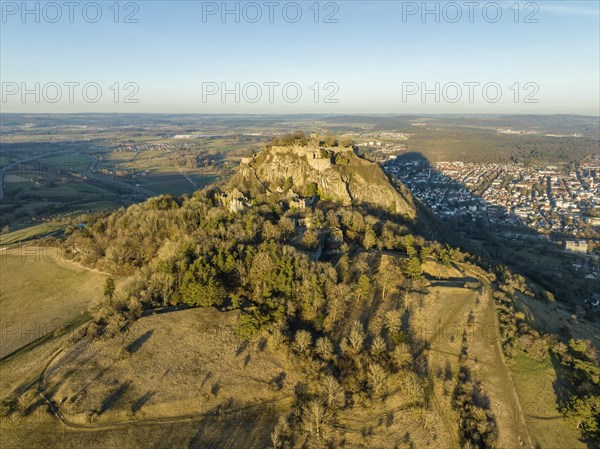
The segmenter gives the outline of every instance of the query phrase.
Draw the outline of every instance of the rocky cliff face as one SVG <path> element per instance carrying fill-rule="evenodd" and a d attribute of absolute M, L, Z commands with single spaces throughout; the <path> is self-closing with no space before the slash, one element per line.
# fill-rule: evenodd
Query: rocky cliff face
<path fill-rule="evenodd" d="M 316 183 L 322 198 L 337 201 L 347 206 L 352 204 L 367 203 L 375 206 L 394 210 L 411 218 L 416 217 L 415 207 L 410 192 L 401 185 L 394 185 L 378 164 L 368 161 L 357 156 L 351 148 L 291 147 L 268 147 L 251 158 L 243 160 L 238 172 L 229 182 L 230 187 L 236 187 L 252 195 L 259 193 L 274 192 L 291 178 L 293 190 L 301 194 L 309 183 Z"/>

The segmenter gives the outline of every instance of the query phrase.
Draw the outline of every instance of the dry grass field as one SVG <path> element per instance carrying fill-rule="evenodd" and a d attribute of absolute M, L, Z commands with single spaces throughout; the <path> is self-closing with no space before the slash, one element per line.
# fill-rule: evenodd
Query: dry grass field
<path fill-rule="evenodd" d="M 524 444 L 530 445 L 531 438 L 523 416 L 521 399 L 516 392 L 510 371 L 501 349 L 501 339 L 497 326 L 495 305 L 488 285 L 480 296 L 479 304 L 473 308 L 472 333 L 469 337 L 469 366 L 473 374 L 480 380 L 482 389 L 489 402 L 489 407 L 493 411 L 497 426 L 499 447 L 518 447 Z"/>
<path fill-rule="evenodd" d="M 0 325 L 1 331 L 0 356 L 4 356 L 33 341 L 55 331 L 59 327 L 78 318 L 101 300 L 103 295 L 103 287 L 106 276 L 78 266 L 63 259 L 57 249 L 31 246 L 18 246 L 12 249 L 3 250 L 0 254 Z"/>
<path fill-rule="evenodd" d="M 191 309 L 157 314 L 141 318 L 125 334 L 106 340 L 85 340 L 67 349 L 48 368 L 43 379 L 43 388 L 70 421 L 76 424 L 108 424 L 116 422 L 176 418 L 182 416 L 211 414 L 285 400 L 300 379 L 295 376 L 287 358 L 270 346 L 266 339 L 251 343 L 243 340 L 236 334 L 237 312 L 219 312 L 214 309 Z"/>
<path fill-rule="evenodd" d="M 520 303 L 519 302 L 520 310 L 524 312 L 529 322 L 534 328 L 542 330 L 549 333 L 555 333 L 564 337 L 590 340 L 597 350 L 600 350 L 600 326 L 587 320 L 579 320 L 561 304 L 545 302 L 525 295 L 519 295 Z"/>
<path fill-rule="evenodd" d="M 367 440 L 364 435 L 375 438 L 368 440 L 369 444 L 376 443 L 376 447 L 388 448 L 401 447 L 428 448 L 459 448 L 457 429 L 458 416 L 451 406 L 451 396 L 456 376 L 460 346 L 460 337 L 465 324 L 470 305 L 475 303 L 476 292 L 470 289 L 442 286 L 431 286 L 425 299 L 412 304 L 414 325 L 413 332 L 420 339 L 429 343 L 430 349 L 426 351 L 426 360 L 431 374 L 427 392 L 428 402 L 422 407 L 415 407 L 406 396 L 405 380 L 400 376 L 393 375 L 389 380 L 390 394 L 382 401 L 372 401 L 355 408 L 343 412 L 339 422 L 346 432 L 346 447 L 365 447 Z M 454 378 L 445 378 L 444 370 L 449 366 Z M 443 267 L 431 267 L 430 269 L 443 271 Z M 462 275 L 452 270 L 448 274 Z"/>
<path fill-rule="evenodd" d="M 294 374 L 293 361 L 286 352 L 273 348 L 273 343 L 265 339 L 247 342 L 236 335 L 237 312 L 219 312 L 214 309 L 190 309 L 155 314 L 141 318 L 121 337 L 105 340 L 90 340 L 86 338 L 74 344 L 67 336 L 52 340 L 0 366 L 2 396 L 18 397 L 27 411 L 21 417 L 0 421 L 2 441 L 12 448 L 52 447 L 87 448 L 146 448 L 150 447 L 179 448 L 236 448 L 266 447 L 270 440 L 270 433 L 279 416 L 288 410 L 294 387 L 302 379 Z M 36 391 L 38 387 L 63 422 L 49 412 L 48 404 Z M 48 361 L 42 370 L 40 360 Z"/>

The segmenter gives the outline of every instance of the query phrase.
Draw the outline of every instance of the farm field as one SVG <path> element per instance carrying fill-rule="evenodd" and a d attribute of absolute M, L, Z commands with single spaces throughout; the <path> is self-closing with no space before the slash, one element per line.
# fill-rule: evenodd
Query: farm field
<path fill-rule="evenodd" d="M 28 227 L 23 229 L 0 235 L 0 245 L 7 245 L 22 242 L 30 239 L 37 238 L 41 236 L 55 231 L 64 227 L 64 225 L 59 223 L 44 223 L 39 225 Z"/>
<path fill-rule="evenodd" d="M 207 137 L 177 140 L 151 129 L 132 134 L 129 129 L 98 129 L 96 134 L 86 127 L 62 128 L 60 132 L 45 134 L 45 130 L 33 130 L 2 137 L 2 187 L 0 191 L 3 215 L 0 221 L 0 229 L 8 225 L 11 230 L 32 225 L 44 218 L 63 219 L 76 213 L 112 209 L 142 201 L 152 196 L 163 194 L 183 195 L 188 194 L 218 181 L 235 166 L 240 155 L 248 153 L 262 139 L 240 135 Z"/>

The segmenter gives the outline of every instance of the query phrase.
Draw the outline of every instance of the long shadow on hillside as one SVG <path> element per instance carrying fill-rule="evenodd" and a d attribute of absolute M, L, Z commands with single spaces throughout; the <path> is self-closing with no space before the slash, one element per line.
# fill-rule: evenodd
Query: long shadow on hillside
<path fill-rule="evenodd" d="M 589 283 L 588 287 L 579 290 L 571 288 L 573 280 L 578 274 L 572 270 L 562 269 L 551 273 L 547 269 L 550 253 L 555 250 L 554 259 L 559 260 L 572 256 L 567 253 L 557 250 L 555 245 L 543 235 L 529 227 L 510 211 L 493 204 L 478 196 L 469 193 L 469 201 L 461 202 L 455 198 L 467 198 L 468 191 L 464 185 L 448 177 L 433 167 L 421 153 L 409 153 L 386 165 L 386 171 L 405 183 L 417 197 L 430 205 L 440 204 L 445 200 L 447 208 L 438 208 L 438 212 L 445 209 L 460 210 L 465 212 L 459 216 L 450 216 L 439 219 L 460 235 L 460 244 L 470 252 L 478 255 L 494 264 L 502 263 L 510 266 L 518 272 L 526 275 L 547 289 L 557 294 L 558 300 L 568 298 L 570 309 L 574 306 L 587 306 L 580 298 L 591 295 L 598 282 L 582 281 Z M 568 382 L 562 374 L 562 367 L 553 353 L 551 359 L 558 378 L 553 385 L 557 406 L 565 406 L 569 393 Z M 520 251 L 524 247 L 534 250 L 540 256 L 538 261 L 533 263 L 525 259 Z M 475 210 L 488 212 L 477 216 L 468 210 L 475 205 Z M 563 340 L 570 338 L 569 331 L 564 330 Z M 497 223 L 503 220 L 510 222 L 510 227 Z M 490 220 L 488 213 L 497 218 L 495 223 Z M 447 192 L 458 192 L 465 196 L 455 195 Z M 432 193 L 439 189 L 438 196 L 434 197 Z M 578 293 L 580 300 L 572 300 Z M 596 447 L 592 444 L 587 444 L 589 448 Z M 465 278 L 466 283 L 474 279 Z M 441 197 L 439 193 L 446 191 Z M 441 285 L 445 280 L 439 280 Z"/>
<path fill-rule="evenodd" d="M 99 414 L 103 413 L 112 407 L 120 398 L 124 396 L 127 391 L 128 391 L 132 381 L 126 381 L 109 394 L 104 400 L 101 405 L 99 409 Z"/>
<path fill-rule="evenodd" d="M 578 261 L 584 264 L 598 266 L 598 262 L 591 257 L 581 256 L 565 252 L 545 236 L 527 225 L 511 211 L 499 205 L 493 204 L 481 197 L 469 192 L 464 185 L 438 171 L 422 153 L 410 152 L 384 164 L 386 172 L 405 184 L 420 201 L 428 207 L 418 207 L 417 227 L 421 228 L 428 223 L 445 223 L 441 227 L 450 228 L 453 235 L 449 236 L 441 234 L 436 235 L 438 240 L 460 246 L 494 264 L 505 264 L 524 274 L 555 294 L 560 299 L 569 299 L 571 308 L 577 305 L 588 309 L 588 304 L 583 301 L 588 299 L 596 289 L 600 290 L 600 282 L 586 279 L 573 268 L 572 263 Z M 560 235 L 550 235 L 554 239 L 562 239 L 567 237 Z M 534 250 L 529 254 L 524 254 L 524 249 Z M 461 212 L 453 214 L 448 210 Z"/>
<path fill-rule="evenodd" d="M 143 334 L 127 346 L 126 349 L 129 353 L 133 353 L 137 351 L 152 335 L 154 332 L 154 330 L 149 330 Z"/>
<path fill-rule="evenodd" d="M 569 401 L 570 395 L 570 391 L 569 391 L 572 386 L 568 379 L 565 375 L 563 366 L 562 366 L 558 357 L 552 350 L 550 353 L 550 359 L 554 370 L 556 374 L 556 378 L 553 383 L 553 387 L 557 400 L 557 406 L 561 409 L 567 406 Z"/>
<path fill-rule="evenodd" d="M 150 401 L 155 394 L 155 392 L 153 391 L 149 391 L 136 400 L 132 406 L 131 409 L 134 413 L 140 410 L 146 403 Z"/>
<path fill-rule="evenodd" d="M 552 385 L 556 399 L 557 406 L 558 410 L 563 410 L 568 406 L 570 399 L 571 391 L 573 387 L 572 383 L 566 375 L 565 370 L 561 363 L 557 354 L 550 350 L 550 359 L 557 378 L 553 381 Z M 598 443 L 590 440 L 580 440 L 580 441 L 586 444 L 588 449 L 598 449 Z"/>
<path fill-rule="evenodd" d="M 270 444 L 270 435 L 277 417 L 273 405 L 268 404 L 247 408 L 241 407 L 232 398 L 207 411 L 206 416 L 201 422 L 196 433 L 188 443 L 187 449 L 214 448 L 265 447 Z"/>

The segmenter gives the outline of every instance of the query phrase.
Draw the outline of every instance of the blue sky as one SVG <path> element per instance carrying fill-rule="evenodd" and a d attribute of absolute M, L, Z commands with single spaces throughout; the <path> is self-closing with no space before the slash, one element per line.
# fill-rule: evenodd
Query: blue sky
<path fill-rule="evenodd" d="M 280 113 L 322 112 L 341 113 L 562 113 L 599 114 L 600 90 L 600 1 L 481 2 L 471 10 L 462 2 L 427 2 L 426 8 L 440 11 L 422 17 L 423 3 L 395 1 L 273 2 L 273 22 L 269 21 L 269 6 L 264 2 L 227 2 L 226 8 L 240 12 L 222 17 L 223 2 L 180 1 L 119 2 L 116 24 L 114 1 L 98 1 L 99 9 L 90 2 L 77 2 L 69 22 L 69 7 L 62 2 L 28 2 L 28 8 L 35 12 L 22 16 L 21 2 L 2 2 L 0 73 L 2 88 L 2 112 L 127 112 Z M 72 87 L 72 103 L 65 82 L 80 83 Z M 124 23 L 128 13 L 138 23 Z M 256 23 L 251 23 L 259 9 L 262 15 Z M 292 22 L 298 10 L 303 15 L 296 23 Z M 136 103 L 123 101 L 128 93 Z M 39 94 L 32 93 L 21 96 L 23 88 Z M 103 15 L 92 23 L 98 9 Z M 53 24 L 58 10 L 63 15 Z M 232 92 L 223 97 L 223 88 Z M 334 23 L 324 23 L 327 15 Z M 502 15 L 494 22 L 498 9 Z"/>

